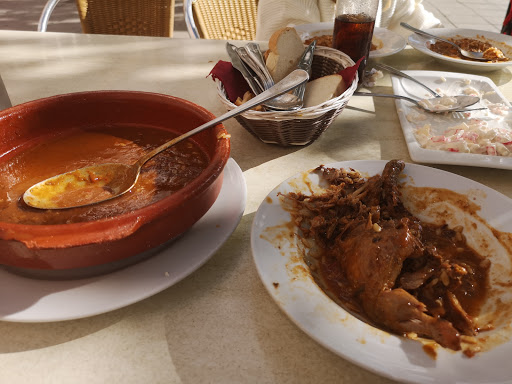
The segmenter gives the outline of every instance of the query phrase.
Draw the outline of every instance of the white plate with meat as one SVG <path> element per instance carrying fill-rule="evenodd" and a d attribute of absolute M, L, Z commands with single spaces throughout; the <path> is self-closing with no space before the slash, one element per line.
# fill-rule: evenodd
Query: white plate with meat
<path fill-rule="evenodd" d="M 407 163 L 400 175 L 395 174 L 394 179 L 399 181 L 402 200 L 409 211 L 424 222 L 443 220 L 451 228 L 461 231 L 469 246 L 476 250 L 488 271 L 486 297 L 479 316 L 471 318 L 473 326 L 483 328 L 474 336 L 462 336 L 456 331 L 462 350 L 455 351 L 441 346 L 430 339 L 417 338 L 409 331 L 409 338 L 382 330 L 363 321 L 369 315 L 356 316 L 336 303 L 317 284 L 303 255 L 313 248 L 312 244 L 298 240 L 289 209 L 284 209 L 281 196 L 293 192 L 301 192 L 306 195 L 322 193 L 324 185 L 318 171 L 306 171 L 283 182 L 264 199 L 255 216 L 251 236 L 251 245 L 258 272 L 269 293 L 285 313 L 306 333 L 322 345 L 346 359 L 371 371 L 399 381 L 419 383 L 453 382 L 462 383 L 500 383 L 508 381 L 512 375 L 512 369 L 507 358 L 512 352 L 510 321 L 512 298 L 509 282 L 512 276 L 512 234 L 512 218 L 504 213 L 512 209 L 512 200 L 485 186 L 460 176 L 436 169 Z M 358 170 L 362 176 L 367 177 L 383 173 L 386 161 L 348 161 L 326 165 L 326 167 Z M 432 329 L 442 330 L 444 326 L 438 327 L 440 320 L 429 315 L 435 325 Z M 355 196 L 372 193 L 358 188 Z M 474 272 L 467 264 L 464 268 L 470 277 Z M 436 337 L 441 343 L 446 335 L 442 333 Z M 371 246 L 363 240 L 358 248 Z M 431 321 L 420 318 L 419 323 L 426 324 Z M 483 331 L 490 324 L 495 329 Z M 385 235 L 385 225 L 379 222 Z M 378 274 L 381 270 L 375 269 L 372 273 Z"/>

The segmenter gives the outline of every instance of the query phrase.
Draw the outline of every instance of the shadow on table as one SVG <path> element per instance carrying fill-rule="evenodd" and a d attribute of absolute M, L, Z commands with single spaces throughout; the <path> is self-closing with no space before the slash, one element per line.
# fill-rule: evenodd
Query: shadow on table
<path fill-rule="evenodd" d="M 38 323 L 28 323 L 0 322 L 0 332 L 3 336 L 0 345 L 0 354 L 5 354 L 28 351 L 46 348 L 79 339 L 107 328 L 120 321 L 125 317 L 126 309 L 119 309 L 108 314 L 95 316 L 85 319 L 73 320 L 60 322 Z"/>
<path fill-rule="evenodd" d="M 168 306 L 164 316 L 166 335 L 172 365 L 183 384 L 198 382 L 198 377 L 211 378 L 211 382 L 280 382 L 309 383 L 322 381 L 329 382 L 356 382 L 391 383 L 391 381 L 360 369 L 319 345 L 296 327 L 276 305 L 262 284 L 252 259 L 249 230 L 255 214 L 244 215 L 238 228 L 217 254 L 199 270 L 178 284 L 159 295 L 159 301 Z M 184 292 L 187 297 L 183 300 Z"/>
<path fill-rule="evenodd" d="M 406 49 L 398 54 L 371 60 L 367 68 L 372 68 L 372 61 L 384 63 L 400 70 L 419 70 L 460 73 L 465 73 L 487 77 L 494 81 L 497 86 L 501 86 L 506 84 L 512 80 L 512 73 L 509 67 L 493 71 L 486 71 L 482 72 L 478 71 L 467 72 L 464 67 L 460 67 L 456 64 L 446 62 L 426 55 L 420 54 L 412 49 Z M 387 75 L 386 71 L 382 72 Z"/>
<path fill-rule="evenodd" d="M 512 80 L 512 72 L 508 69 L 505 69 L 496 71 L 488 73 L 488 77 L 499 87 L 504 85 L 508 83 Z"/>
<path fill-rule="evenodd" d="M 243 172 L 270 161 L 293 153 L 301 150 L 307 146 L 282 146 L 275 144 L 268 144 L 263 142 L 246 130 L 234 120 L 223 122 L 228 131 L 233 133 L 231 143 L 231 155 L 239 165 Z"/>

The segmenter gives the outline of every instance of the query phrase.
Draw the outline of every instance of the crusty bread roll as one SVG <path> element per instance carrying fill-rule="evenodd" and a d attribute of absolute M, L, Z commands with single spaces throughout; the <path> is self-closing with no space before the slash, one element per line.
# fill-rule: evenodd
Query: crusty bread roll
<path fill-rule="evenodd" d="M 276 83 L 285 77 L 295 69 L 296 69 L 300 59 L 304 53 L 305 47 L 300 37 L 295 29 L 290 27 L 285 27 L 274 32 L 269 41 L 269 45 L 268 54 L 266 60 L 266 65 L 273 79 Z"/>
<path fill-rule="evenodd" d="M 332 75 L 324 76 L 311 81 L 307 83 L 304 96 L 304 108 L 315 106 L 323 103 L 342 94 L 347 88 L 342 76 L 338 74 L 334 74 Z"/>

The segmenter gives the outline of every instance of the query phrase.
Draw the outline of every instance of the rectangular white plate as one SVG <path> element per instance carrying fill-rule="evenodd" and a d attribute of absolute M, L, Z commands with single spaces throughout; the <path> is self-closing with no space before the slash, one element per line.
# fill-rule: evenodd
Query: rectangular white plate
<path fill-rule="evenodd" d="M 417 140 L 414 131 L 428 122 L 439 129 L 457 125 L 472 118 L 487 120 L 490 124 L 508 125 L 512 130 L 512 109 L 508 115 L 499 117 L 488 110 L 477 111 L 471 112 L 470 116 L 462 119 L 455 117 L 452 113 L 442 114 L 435 114 L 427 113 L 428 121 L 422 121 L 412 122 L 407 119 L 407 115 L 420 110 L 408 101 L 396 99 L 396 105 L 399 118 L 411 158 L 414 162 L 471 166 L 508 169 L 512 169 L 512 157 L 498 156 L 427 149 L 422 148 Z M 482 98 L 494 104 L 502 103 L 510 108 L 511 106 L 496 86 L 489 78 L 475 75 L 458 73 L 430 71 L 403 71 L 408 75 L 418 80 L 434 90 L 450 96 L 462 94 L 464 89 L 471 87 L 483 94 Z M 400 77 L 392 76 L 392 85 L 395 94 L 407 96 L 418 100 L 433 97 L 425 89 L 411 81 Z M 475 105 L 474 108 L 483 106 L 482 102 Z"/>

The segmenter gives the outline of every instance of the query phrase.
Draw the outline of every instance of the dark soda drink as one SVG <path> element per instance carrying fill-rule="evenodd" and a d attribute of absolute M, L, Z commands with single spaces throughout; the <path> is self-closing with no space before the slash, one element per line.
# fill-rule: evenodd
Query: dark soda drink
<path fill-rule="evenodd" d="M 361 62 L 358 71 L 360 83 L 363 78 L 364 71 L 370 50 L 375 23 L 375 19 L 365 14 L 344 14 L 336 17 L 334 26 L 333 37 L 333 48 L 337 49 L 348 55 L 355 62 L 365 55 L 365 59 Z"/>

